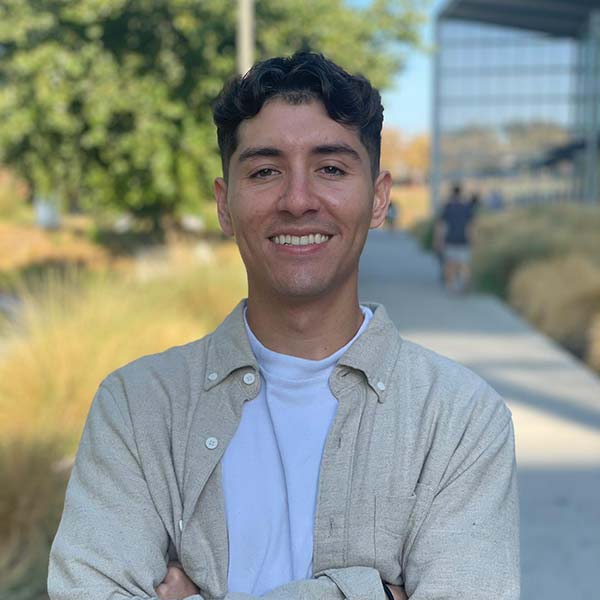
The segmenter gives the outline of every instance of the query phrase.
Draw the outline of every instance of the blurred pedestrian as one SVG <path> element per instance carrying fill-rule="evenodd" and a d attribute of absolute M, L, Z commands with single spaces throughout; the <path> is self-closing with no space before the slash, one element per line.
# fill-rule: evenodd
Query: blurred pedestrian
<path fill-rule="evenodd" d="M 398 212 L 397 207 L 393 200 L 390 200 L 387 212 L 385 222 L 386 220 L 386 225 L 390 232 L 394 232 L 396 225 L 396 220 L 398 216 Z"/>
<path fill-rule="evenodd" d="M 437 260 L 438 264 L 440 281 L 442 285 L 445 285 L 444 253 L 444 228 L 441 219 L 443 208 L 437 210 L 434 216 L 431 234 L 432 240 L 432 248 Z"/>
<path fill-rule="evenodd" d="M 463 292 L 467 290 L 470 284 L 471 270 L 471 251 L 470 247 L 471 235 L 471 226 L 475 213 L 473 203 L 466 201 L 462 191 L 461 185 L 457 183 L 453 185 L 451 193 L 442 211 L 436 227 L 436 237 L 443 248 L 444 266 L 444 280 L 446 289 L 452 292 Z"/>

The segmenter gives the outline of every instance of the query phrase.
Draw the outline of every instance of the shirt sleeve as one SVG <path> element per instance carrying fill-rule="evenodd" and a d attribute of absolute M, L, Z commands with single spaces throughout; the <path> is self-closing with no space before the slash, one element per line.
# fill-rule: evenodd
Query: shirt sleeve
<path fill-rule="evenodd" d="M 458 443 L 439 488 L 435 490 L 424 488 L 425 496 L 429 490 L 430 500 L 425 503 L 418 531 L 404 561 L 405 589 L 411 600 L 457 600 L 465 597 L 471 600 L 518 600 L 520 596 L 519 553 L 519 522 L 513 425 L 510 414 L 495 393 L 489 387 L 483 399 L 495 401 L 496 407 L 491 418 L 479 419 L 467 426 Z"/>
<path fill-rule="evenodd" d="M 380 576 L 376 569 L 368 567 L 349 567 L 345 568 L 331 569 L 326 570 L 316 578 L 309 580 L 294 581 L 277 588 L 261 597 L 264 600 L 386 600 L 386 596 Z M 241 593 L 229 593 L 223 600 L 256 600 L 256 597 Z"/>
<path fill-rule="evenodd" d="M 139 461 L 128 413 L 117 403 L 108 389 L 102 384 L 91 406 L 67 489 L 62 518 L 50 553 L 48 591 L 51 600 L 92 600 L 130 598 L 128 599 L 155 597 L 155 587 L 164 580 L 167 570 L 169 537 L 151 498 Z"/>
<path fill-rule="evenodd" d="M 141 468 L 128 413 L 117 403 L 106 386 L 101 386 L 93 401 L 84 430 L 67 490 L 63 514 L 50 554 L 48 592 L 51 600 L 157 600 L 155 589 L 164 579 L 167 574 L 169 535 L 153 503 Z M 314 579 L 292 582 L 274 590 L 263 597 L 269 600 L 386 600 L 378 571 L 371 568 L 351 567 L 325 571 Z M 253 596 L 231 592 L 223 600 L 253 600 Z M 205 600 L 200 594 L 191 596 L 186 600 Z"/>

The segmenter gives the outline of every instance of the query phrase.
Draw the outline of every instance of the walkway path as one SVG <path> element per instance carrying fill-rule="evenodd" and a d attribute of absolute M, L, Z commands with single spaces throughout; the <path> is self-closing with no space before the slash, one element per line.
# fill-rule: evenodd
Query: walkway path
<path fill-rule="evenodd" d="M 489 381 L 506 399 L 513 414 L 516 434 L 521 510 L 522 600 L 587 600 L 600 597 L 600 392 L 600 378 L 545 337 L 532 329 L 503 304 L 494 298 L 475 294 L 464 297 L 450 297 L 440 286 L 437 266 L 433 257 L 423 254 L 414 242 L 404 234 L 375 231 L 370 235 L 361 265 L 361 299 L 383 302 L 405 337 L 465 364 Z"/>

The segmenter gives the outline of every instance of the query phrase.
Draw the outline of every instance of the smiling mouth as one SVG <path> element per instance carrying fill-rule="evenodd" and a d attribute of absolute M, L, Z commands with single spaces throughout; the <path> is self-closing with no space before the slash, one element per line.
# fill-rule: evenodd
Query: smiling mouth
<path fill-rule="evenodd" d="M 318 233 L 314 234 L 311 234 L 300 236 L 282 234 L 271 237 L 270 240 L 278 245 L 299 246 L 303 246 L 321 244 L 327 242 L 333 236 Z"/>

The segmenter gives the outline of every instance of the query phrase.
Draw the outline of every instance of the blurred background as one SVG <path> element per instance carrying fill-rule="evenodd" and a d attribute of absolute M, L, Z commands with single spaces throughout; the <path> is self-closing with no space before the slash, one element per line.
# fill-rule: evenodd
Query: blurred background
<path fill-rule="evenodd" d="M 361 290 L 366 299 L 383 301 L 404 335 L 463 362 L 487 378 L 506 397 L 515 418 L 522 508 L 523 599 L 600 598 L 596 574 L 600 553 L 600 0 L 53 0 L 1 0 L 0 5 L 0 599 L 44 600 L 49 548 L 61 515 L 65 486 L 91 399 L 100 381 L 113 369 L 139 356 L 195 339 L 211 331 L 246 292 L 245 274 L 234 245 L 219 234 L 211 182 L 221 169 L 210 105 L 226 79 L 247 70 L 252 61 L 305 49 L 319 50 L 350 71 L 363 73 L 382 91 L 385 109 L 381 167 L 392 171 L 394 207 L 385 229 L 370 235 L 361 267 Z M 440 265 L 435 255 L 435 229 L 453 184 L 477 204 L 472 243 L 472 286 L 468 294 L 449 295 L 440 283 Z"/>

